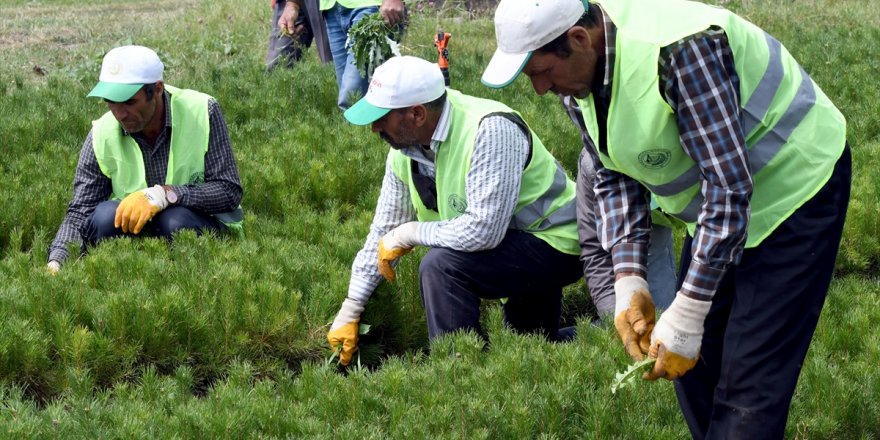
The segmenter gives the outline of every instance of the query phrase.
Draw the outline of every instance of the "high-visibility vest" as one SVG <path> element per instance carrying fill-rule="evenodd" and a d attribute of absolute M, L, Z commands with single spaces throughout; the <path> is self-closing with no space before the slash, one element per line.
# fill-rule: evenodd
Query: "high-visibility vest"
<path fill-rule="evenodd" d="M 412 200 L 419 221 L 436 221 L 454 218 L 464 213 L 467 209 L 465 194 L 466 175 L 470 169 L 475 138 L 482 119 L 491 114 L 520 115 L 513 110 L 498 102 L 468 96 L 447 88 L 447 99 L 451 108 L 449 133 L 446 140 L 438 146 L 435 161 L 435 175 L 437 198 L 437 210 L 430 209 L 423 203 L 413 180 L 411 159 L 395 149 L 390 150 L 393 173 L 409 186 Z M 520 190 L 516 207 L 508 228 L 529 232 L 543 240 L 559 251 L 574 255 L 579 255 L 579 245 L 576 224 L 575 185 L 552 155 L 548 152 L 536 135 L 529 130 L 531 137 L 531 155 L 529 163 L 523 171 Z"/>
<path fill-rule="evenodd" d="M 183 185 L 204 182 L 204 158 L 208 148 L 210 129 L 208 106 L 209 95 L 192 90 L 176 88 L 165 84 L 165 88 L 171 96 L 170 102 L 172 121 L 170 148 L 165 181 L 165 185 Z M 111 199 L 120 200 L 132 193 L 147 188 L 145 166 L 140 148 L 131 136 L 124 136 L 119 123 L 109 111 L 97 120 L 93 121 L 92 136 L 94 152 L 101 172 L 111 180 L 112 190 Z M 238 233 L 242 231 L 243 214 L 240 206 L 233 212 L 213 214 L 234 232 Z"/>
<path fill-rule="evenodd" d="M 319 5 L 320 10 L 323 11 L 328 10 L 338 3 L 344 7 L 351 9 L 356 9 L 368 7 L 373 6 L 378 6 L 382 4 L 381 0 L 320 0 Z"/>
<path fill-rule="evenodd" d="M 607 122 L 607 153 L 599 151 L 603 166 L 630 176 L 648 188 L 663 211 L 683 220 L 693 235 L 704 198 L 701 193 L 701 172 L 682 147 L 674 113 L 660 94 L 657 59 L 661 48 L 715 25 L 724 30 L 730 44 L 739 81 L 740 116 L 748 150 L 749 165 L 754 180 L 746 247 L 755 247 L 798 208 L 816 194 L 828 180 L 845 146 L 846 123 L 841 113 L 781 44 L 761 29 L 724 9 L 685 0 L 596 0 L 618 28 L 610 107 Z M 600 145 L 595 105 L 591 95 L 579 101 L 587 128 L 596 145 Z"/>

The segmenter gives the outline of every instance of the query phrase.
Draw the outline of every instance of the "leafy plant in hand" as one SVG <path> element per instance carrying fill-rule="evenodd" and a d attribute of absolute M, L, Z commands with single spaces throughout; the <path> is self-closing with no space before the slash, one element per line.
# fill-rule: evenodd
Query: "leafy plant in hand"
<path fill-rule="evenodd" d="M 400 55 L 399 45 L 402 38 L 402 26 L 388 26 L 379 12 L 364 17 L 349 30 L 347 45 L 354 55 L 356 67 L 363 76 L 370 76 L 377 67 L 390 57 Z"/>
<path fill-rule="evenodd" d="M 630 386 L 635 384 L 637 377 L 644 371 L 649 369 L 645 367 L 652 367 L 657 359 L 645 357 L 647 358 L 636 362 L 630 365 L 625 371 L 616 373 L 614 381 L 612 382 L 611 389 L 612 394 L 615 394 L 617 390 Z"/>

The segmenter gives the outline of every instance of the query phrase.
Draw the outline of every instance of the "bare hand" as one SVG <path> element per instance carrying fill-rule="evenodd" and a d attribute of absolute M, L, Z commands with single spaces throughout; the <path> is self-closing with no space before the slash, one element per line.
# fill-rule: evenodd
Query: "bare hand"
<path fill-rule="evenodd" d="M 303 32 L 305 28 L 304 24 L 296 25 L 299 14 L 300 7 L 295 1 L 287 1 L 280 17 L 279 16 L 278 25 L 279 31 L 281 35 L 290 36 L 296 36 Z"/>
<path fill-rule="evenodd" d="M 387 25 L 392 26 L 396 25 L 404 20 L 405 16 L 405 8 L 402 0 L 383 0 L 382 4 L 379 9 L 379 11 Z"/>

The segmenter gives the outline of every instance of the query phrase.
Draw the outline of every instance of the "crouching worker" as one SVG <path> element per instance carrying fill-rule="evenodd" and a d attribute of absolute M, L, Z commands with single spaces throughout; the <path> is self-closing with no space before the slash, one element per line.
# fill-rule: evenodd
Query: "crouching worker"
<path fill-rule="evenodd" d="M 430 247 L 419 267 L 420 289 L 431 340 L 446 333 L 469 328 L 482 335 L 479 319 L 481 299 L 508 298 L 503 307 L 504 322 L 518 332 L 541 332 L 550 340 L 562 340 L 559 331 L 563 287 L 582 278 L 574 199 L 575 185 L 517 112 L 500 103 L 468 96 L 444 86 L 443 76 L 437 65 L 415 57 L 394 57 L 375 70 L 366 96 L 345 112 L 346 120 L 357 125 L 371 124 L 372 130 L 391 146 L 375 215 L 364 246 L 354 261 L 348 293 L 327 335 L 332 349 L 342 346 L 340 362 L 347 365 L 356 349 L 359 318 L 369 297 L 383 277 L 394 282 L 396 260 L 417 246 Z"/>
<path fill-rule="evenodd" d="M 239 205 L 242 189 L 226 125 L 218 104 L 212 97 L 196 91 L 174 88 L 163 83 L 163 64 L 153 50 L 139 45 L 114 48 L 104 56 L 99 82 L 87 96 L 103 98 L 110 110 L 93 123 L 81 151 L 73 182 L 73 196 L 64 219 L 49 250 L 48 270 L 55 274 L 67 257 L 67 244 L 81 241 L 83 250 L 107 238 L 125 235 L 169 238 L 180 229 L 208 230 L 241 232 L 242 213 Z"/>

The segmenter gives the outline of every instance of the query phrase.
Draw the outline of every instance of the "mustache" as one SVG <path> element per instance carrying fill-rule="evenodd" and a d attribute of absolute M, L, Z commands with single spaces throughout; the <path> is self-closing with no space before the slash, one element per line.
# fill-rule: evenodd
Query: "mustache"
<path fill-rule="evenodd" d="M 400 144 L 396 142 L 389 136 L 384 132 L 380 132 L 379 135 L 381 139 L 382 139 L 393 148 L 393 149 L 398 150 L 404 149 L 408 147 L 407 145 Z"/>

